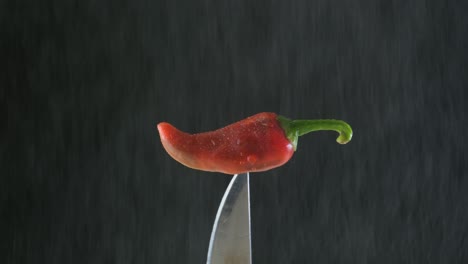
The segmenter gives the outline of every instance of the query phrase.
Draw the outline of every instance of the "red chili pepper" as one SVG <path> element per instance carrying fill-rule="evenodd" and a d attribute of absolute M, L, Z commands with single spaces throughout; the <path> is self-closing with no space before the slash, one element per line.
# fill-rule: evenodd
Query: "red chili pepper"
<path fill-rule="evenodd" d="M 339 120 L 291 120 L 273 113 L 260 113 L 217 130 L 210 132 L 192 134 L 184 133 L 165 121 L 157 125 L 162 143 L 169 155 L 182 164 L 193 169 L 231 174 L 264 171 L 283 165 L 291 158 L 296 149 L 298 137 L 313 131 L 324 130 L 334 130 L 341 134 L 337 139 L 338 143 L 345 144 L 351 140 L 352 130 L 348 124 Z"/>

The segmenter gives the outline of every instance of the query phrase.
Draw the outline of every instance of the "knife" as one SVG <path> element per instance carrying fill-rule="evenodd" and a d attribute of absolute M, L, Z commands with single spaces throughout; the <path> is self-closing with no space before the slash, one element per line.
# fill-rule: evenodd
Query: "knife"
<path fill-rule="evenodd" d="M 250 209 L 250 198 L 249 173 L 243 173 L 234 175 L 224 194 L 217 212 L 210 239 L 209 247 L 208 251 L 207 264 L 251 264 L 251 232 Z"/>

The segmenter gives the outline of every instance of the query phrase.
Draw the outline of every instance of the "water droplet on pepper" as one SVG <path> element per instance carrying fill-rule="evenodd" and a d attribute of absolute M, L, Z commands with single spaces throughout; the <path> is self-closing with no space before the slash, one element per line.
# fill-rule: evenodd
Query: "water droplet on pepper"
<path fill-rule="evenodd" d="M 254 155 L 250 155 L 247 157 L 247 161 L 251 164 L 253 164 L 257 161 L 257 157 Z"/>

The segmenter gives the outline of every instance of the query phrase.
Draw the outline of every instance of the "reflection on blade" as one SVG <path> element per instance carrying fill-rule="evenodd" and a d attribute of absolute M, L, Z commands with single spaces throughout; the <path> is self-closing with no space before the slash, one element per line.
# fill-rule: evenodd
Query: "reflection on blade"
<path fill-rule="evenodd" d="M 245 173 L 234 176 L 226 190 L 218 210 L 211 235 L 208 255 L 207 264 L 251 264 L 251 244 L 250 221 L 250 205 L 249 182 L 249 173 Z"/>

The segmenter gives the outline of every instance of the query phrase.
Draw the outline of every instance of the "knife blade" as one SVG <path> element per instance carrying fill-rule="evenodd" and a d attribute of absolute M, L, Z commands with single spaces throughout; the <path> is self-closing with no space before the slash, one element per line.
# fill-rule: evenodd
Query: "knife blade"
<path fill-rule="evenodd" d="M 249 173 L 234 175 L 224 194 L 217 212 L 210 239 L 209 247 L 208 251 L 207 264 L 251 264 L 251 232 L 250 209 L 250 196 Z"/>

